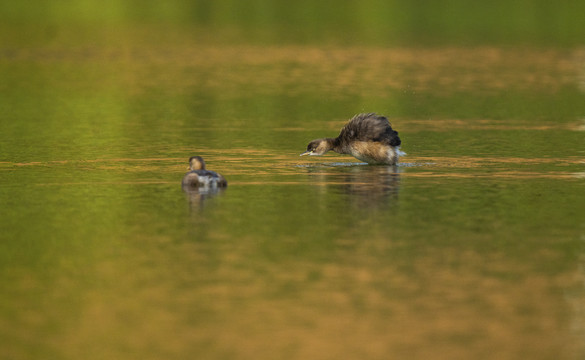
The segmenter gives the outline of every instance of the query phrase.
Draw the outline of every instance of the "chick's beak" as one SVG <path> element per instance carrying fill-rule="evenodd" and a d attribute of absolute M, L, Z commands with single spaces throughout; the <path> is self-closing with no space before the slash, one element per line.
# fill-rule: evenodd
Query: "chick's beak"
<path fill-rule="evenodd" d="M 298 156 L 312 155 L 312 151 L 306 151 L 302 153 Z"/>

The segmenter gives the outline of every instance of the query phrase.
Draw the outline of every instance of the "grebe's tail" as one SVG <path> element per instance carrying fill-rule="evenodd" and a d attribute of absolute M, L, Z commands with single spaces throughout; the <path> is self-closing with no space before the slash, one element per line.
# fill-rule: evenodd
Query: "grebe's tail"
<path fill-rule="evenodd" d="M 400 156 L 405 156 L 408 155 L 404 152 L 400 150 L 400 146 L 396 146 L 395 149 L 397 155 Z"/>

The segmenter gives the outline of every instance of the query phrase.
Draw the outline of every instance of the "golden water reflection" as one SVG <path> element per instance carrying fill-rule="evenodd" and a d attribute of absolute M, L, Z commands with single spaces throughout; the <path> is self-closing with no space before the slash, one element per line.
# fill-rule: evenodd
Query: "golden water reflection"
<path fill-rule="evenodd" d="M 483 47 L 473 48 L 367 48 L 355 47 L 351 48 L 298 46 L 223 46 L 199 44 L 192 46 L 161 45 L 157 48 L 145 47 L 135 44 L 133 48 L 123 50 L 119 48 L 86 48 L 72 49 L 56 48 L 16 49 L 0 52 L 0 63 L 35 62 L 41 64 L 60 63 L 64 58 L 74 63 L 91 65 L 101 63 L 122 67 L 132 66 L 132 71 L 116 72 L 117 80 L 129 87 L 134 92 L 162 86 L 175 91 L 195 86 L 211 90 L 220 88 L 224 94 L 240 94 L 242 87 L 252 88 L 257 92 L 271 92 L 285 89 L 289 95 L 310 90 L 323 92 L 343 90 L 358 94 L 381 94 L 391 89 L 423 91 L 440 87 L 444 94 L 469 90 L 490 92 L 506 90 L 536 89 L 547 92 L 555 92 L 566 86 L 577 86 L 582 75 L 582 52 L 578 48 L 570 53 L 554 50 Z M 165 72 L 153 72 L 153 67 L 164 67 Z"/>
<path fill-rule="evenodd" d="M 68 347 L 60 347 L 67 358 L 95 359 L 109 357 L 156 359 L 161 357 L 180 358 L 185 354 L 196 353 L 198 357 L 251 359 L 281 357 L 312 359 L 359 358 L 363 359 L 400 358 L 467 359 L 469 354 L 492 359 L 514 359 L 525 356 L 534 359 L 571 358 L 577 349 L 570 345 L 559 321 L 563 306 L 556 294 L 560 286 L 570 283 L 562 275 L 556 278 L 545 275 L 524 276 L 534 271 L 498 252 L 485 254 L 457 249 L 429 249 L 405 261 L 397 259 L 389 263 L 385 256 L 401 246 L 380 238 L 357 241 L 350 237 L 339 237 L 332 263 L 315 263 L 298 258 L 283 259 L 277 264 L 267 261 L 251 262 L 247 257 L 255 257 L 255 240 L 244 235 L 232 243 L 215 232 L 213 250 L 196 242 L 171 243 L 164 237 L 141 238 L 134 248 L 126 248 L 120 255 L 125 259 L 104 261 L 91 271 L 91 277 L 101 281 L 85 293 L 76 319 L 49 340 L 56 345 L 66 343 Z M 551 259 L 556 254 L 533 254 Z M 61 290 L 75 285 L 60 283 Z"/>
<path fill-rule="evenodd" d="M 327 155 L 317 159 L 299 160 L 297 154 L 284 154 L 274 155 L 273 151 L 265 150 L 234 149 L 230 151 L 206 149 L 201 151 L 210 160 L 216 170 L 229 176 L 237 176 L 236 184 L 279 184 L 304 183 L 304 178 L 298 176 L 301 168 L 318 169 L 318 173 L 328 183 L 354 183 L 349 172 L 345 178 L 326 176 L 338 174 L 338 170 L 352 166 L 355 171 L 370 169 L 368 174 L 376 174 L 393 173 L 408 177 L 458 177 L 511 178 L 556 178 L 561 179 L 582 178 L 585 165 L 585 158 L 577 157 L 560 159 L 556 158 L 492 157 L 482 157 L 460 156 L 456 157 L 440 156 L 404 156 L 396 167 L 385 167 L 369 166 L 349 156 Z M 185 171 L 184 158 L 123 158 L 117 159 L 74 160 L 57 160 L 45 162 L 11 163 L 6 161 L 0 165 L 0 170 L 9 171 L 23 167 L 43 167 L 52 169 L 73 166 L 78 169 L 94 172 L 102 172 L 112 170 L 122 171 L 130 174 L 157 173 L 161 180 L 142 178 L 134 183 L 170 183 Z M 273 177 L 278 176 L 292 176 L 289 180 L 274 182 Z M 564 168 L 577 169 L 576 171 L 558 171 Z M 40 186 L 52 185 L 41 181 Z M 124 180 L 119 183 L 132 183 L 132 181 Z M 357 172 L 356 179 L 364 175 Z M 64 185 L 60 182 L 53 185 Z M 253 177 L 241 178 L 246 175 Z"/>
<path fill-rule="evenodd" d="M 1 123 L 0 194 L 4 211 L 0 219 L 0 264 L 4 281 L 0 282 L 0 357 L 19 359 L 182 359 L 191 357 L 215 359 L 402 359 L 577 359 L 583 356 L 583 283 L 582 258 L 584 160 L 582 146 L 583 51 L 578 49 L 458 48 L 367 48 L 363 47 L 214 45 L 185 42 L 180 44 L 132 44 L 125 47 L 82 45 L 68 48 L 52 43 L 33 48 L 0 49 L 4 95 L 1 99 L 8 121 Z M 367 166 L 348 156 L 298 157 L 310 139 L 334 135 L 354 112 L 385 111 L 404 139 L 403 150 L 408 153 L 397 167 Z M 209 168 L 226 176 L 230 187 L 218 194 L 182 193 L 181 182 L 191 155 L 203 155 Z"/>

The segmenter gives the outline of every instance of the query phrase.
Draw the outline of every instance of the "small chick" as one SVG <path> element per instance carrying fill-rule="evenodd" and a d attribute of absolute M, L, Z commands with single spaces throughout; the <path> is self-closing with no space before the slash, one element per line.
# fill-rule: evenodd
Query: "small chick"
<path fill-rule="evenodd" d="M 182 185 L 183 187 L 192 188 L 220 188 L 227 187 L 227 181 L 223 176 L 213 171 L 207 170 L 205 168 L 205 163 L 202 157 L 198 156 L 193 156 L 189 159 L 190 171 L 183 176 Z"/>

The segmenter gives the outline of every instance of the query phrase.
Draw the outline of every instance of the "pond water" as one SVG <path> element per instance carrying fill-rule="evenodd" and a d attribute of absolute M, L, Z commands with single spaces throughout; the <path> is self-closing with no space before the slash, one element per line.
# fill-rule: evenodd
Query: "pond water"
<path fill-rule="evenodd" d="M 166 43 L 130 42 L 124 46 L 100 44 L 8 46 L 0 52 L 0 235 L 0 356 L 7 359 L 393 359 L 575 359 L 585 357 L 585 52 L 578 49 L 475 47 L 381 47 L 188 43 L 184 40 Z M 298 157 L 311 139 L 335 136 L 348 118 L 363 111 L 385 114 L 402 138 L 405 155 L 397 167 L 368 166 L 349 156 Z M 209 168 L 226 176 L 230 186 L 219 194 L 183 193 L 180 184 L 191 155 L 203 155 Z"/>

